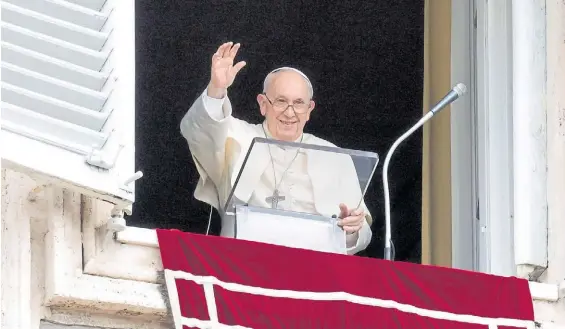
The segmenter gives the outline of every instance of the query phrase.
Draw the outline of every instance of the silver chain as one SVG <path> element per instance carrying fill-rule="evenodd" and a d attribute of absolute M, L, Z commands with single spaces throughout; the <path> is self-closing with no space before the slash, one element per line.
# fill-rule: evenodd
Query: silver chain
<path fill-rule="evenodd" d="M 270 145 L 268 145 L 269 147 L 269 151 L 273 173 L 274 178 L 275 188 L 273 192 L 278 191 L 279 184 L 281 184 L 287 172 L 290 168 L 293 163 L 296 159 L 300 151 L 300 147 L 297 151 L 294 157 L 291 161 L 287 168 L 284 171 L 278 184 L 277 183 L 276 173 L 275 171 L 274 164 L 274 160 L 271 151 Z M 267 134 L 263 125 L 261 125 L 262 128 L 266 139 L 268 139 L 268 138 Z M 302 143 L 304 135 L 302 134 L 301 136 L 300 143 Z"/>

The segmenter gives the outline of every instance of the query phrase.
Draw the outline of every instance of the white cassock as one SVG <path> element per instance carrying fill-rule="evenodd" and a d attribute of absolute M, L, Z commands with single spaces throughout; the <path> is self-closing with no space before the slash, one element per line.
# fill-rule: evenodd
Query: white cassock
<path fill-rule="evenodd" d="M 251 153 L 254 161 L 248 160 L 235 192 L 235 196 L 240 200 L 254 206 L 271 208 L 270 198 L 276 188 L 285 199 L 279 202 L 277 208 L 287 210 L 327 216 L 340 215 L 339 204 L 344 203 L 351 209 L 356 208 L 362 198 L 362 194 L 355 168 L 350 156 L 333 154 L 325 152 L 292 148 L 287 149 L 274 145 L 256 144 Z M 219 99 L 208 97 L 205 90 L 195 102 L 181 121 L 181 132 L 187 141 L 200 177 L 195 193 L 195 198 L 211 205 L 219 210 L 224 207 L 253 139 L 257 137 L 272 138 L 265 124 L 251 124 L 233 117 L 229 98 Z M 347 254 L 353 254 L 365 249 L 371 240 L 372 234 L 369 223 L 373 220 L 363 201 L 366 218 L 360 231 L 346 236 Z M 309 134 L 304 134 L 297 142 L 335 147 L 334 144 Z M 233 217 L 223 216 L 221 236 L 234 237 Z"/>

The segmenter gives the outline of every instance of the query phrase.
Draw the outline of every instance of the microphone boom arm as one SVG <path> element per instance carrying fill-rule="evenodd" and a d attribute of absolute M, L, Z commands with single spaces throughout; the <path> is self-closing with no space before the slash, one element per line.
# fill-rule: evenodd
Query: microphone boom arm
<path fill-rule="evenodd" d="M 386 225 L 385 236 L 385 245 L 384 254 L 385 260 L 392 260 L 392 244 L 391 227 L 390 223 L 391 221 L 390 200 L 388 178 L 388 167 L 392 156 L 398 146 L 415 131 L 418 129 L 434 116 L 434 112 L 430 111 L 423 117 L 411 128 L 406 132 L 393 144 L 388 153 L 384 161 L 383 168 L 383 182 L 385 201 L 385 221 Z"/>
<path fill-rule="evenodd" d="M 402 142 L 433 117 L 437 113 L 466 93 L 467 89 L 465 85 L 461 83 L 459 83 L 442 99 L 411 128 L 395 141 L 388 152 L 384 161 L 382 174 L 384 195 L 385 197 L 385 241 L 384 256 L 385 260 L 392 260 L 392 250 L 391 221 L 390 199 L 388 179 L 388 167 L 392 156 L 396 149 Z"/>

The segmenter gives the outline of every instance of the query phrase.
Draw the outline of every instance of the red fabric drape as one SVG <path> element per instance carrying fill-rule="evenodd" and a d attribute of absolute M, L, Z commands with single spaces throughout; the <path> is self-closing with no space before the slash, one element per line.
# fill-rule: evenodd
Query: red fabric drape
<path fill-rule="evenodd" d="M 484 318 L 501 318 L 532 321 L 534 317 L 532 300 L 527 280 L 510 277 L 502 277 L 453 269 L 332 254 L 218 237 L 191 234 L 173 230 L 157 230 L 164 270 L 183 272 L 196 276 L 213 277 L 223 282 L 284 291 L 323 293 L 344 292 L 357 296 L 400 303 L 400 310 L 394 306 L 382 307 L 340 300 L 312 300 L 308 296 L 296 298 L 266 296 L 247 292 L 235 292 L 218 285 L 213 288 L 218 322 L 227 325 L 237 325 L 256 329 L 365 328 L 369 329 L 392 328 L 444 328 L 455 329 L 488 328 L 487 325 L 449 320 L 442 316 L 431 317 L 405 310 L 401 307 L 412 306 L 425 311 L 440 311 L 452 314 L 472 315 Z M 169 294 L 178 294 L 182 317 L 210 321 L 209 313 L 202 285 L 190 280 L 176 279 L 176 291 L 169 290 Z"/>

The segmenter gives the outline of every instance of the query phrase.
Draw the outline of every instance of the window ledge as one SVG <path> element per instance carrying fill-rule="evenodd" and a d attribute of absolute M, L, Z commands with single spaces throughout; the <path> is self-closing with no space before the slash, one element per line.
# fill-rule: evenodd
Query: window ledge
<path fill-rule="evenodd" d="M 135 227 L 127 227 L 126 230 L 117 233 L 117 241 L 126 244 L 158 248 L 158 242 L 156 232 L 155 230 Z M 533 282 L 529 282 L 530 290 L 533 300 L 541 301 L 556 302 L 559 298 L 559 287 L 557 284 L 553 284 Z"/>
<path fill-rule="evenodd" d="M 134 227 L 126 227 L 125 231 L 117 232 L 116 240 L 121 243 L 125 244 L 143 246 L 148 247 L 159 248 L 157 236 L 155 230 L 151 229 L 142 228 Z"/>
<path fill-rule="evenodd" d="M 529 282 L 530 290 L 533 300 L 543 301 L 556 302 L 559 300 L 559 287 L 557 284 L 553 284 L 533 282 Z"/>

